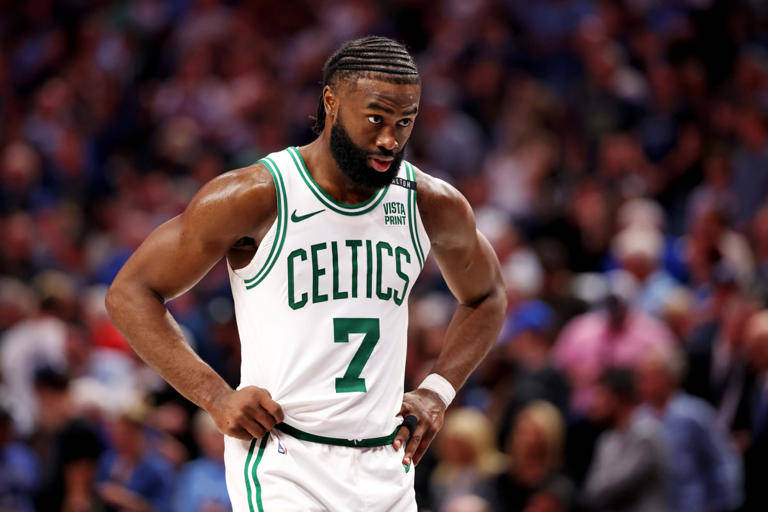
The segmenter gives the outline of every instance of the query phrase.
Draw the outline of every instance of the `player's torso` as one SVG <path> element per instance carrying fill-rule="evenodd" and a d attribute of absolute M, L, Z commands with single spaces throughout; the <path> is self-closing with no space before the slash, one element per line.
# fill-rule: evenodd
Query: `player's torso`
<path fill-rule="evenodd" d="M 337 204 L 313 181 L 295 147 L 263 158 L 277 185 L 278 217 L 247 267 L 230 272 L 231 281 L 242 348 L 241 385 L 265 386 L 286 413 L 286 424 L 316 435 L 359 439 L 382 436 L 393 431 L 403 392 L 408 314 L 407 300 L 430 246 L 418 213 L 412 166 L 402 163 L 396 182 L 373 195 L 368 201 L 354 206 Z"/>

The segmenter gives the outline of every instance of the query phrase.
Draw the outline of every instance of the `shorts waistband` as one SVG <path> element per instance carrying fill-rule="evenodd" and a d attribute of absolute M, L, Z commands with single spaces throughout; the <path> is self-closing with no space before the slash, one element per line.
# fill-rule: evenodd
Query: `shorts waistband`
<path fill-rule="evenodd" d="M 298 439 L 317 443 L 337 446 L 358 447 L 377 447 L 389 445 L 394 441 L 398 428 L 391 434 L 387 436 L 357 440 L 322 436 L 308 433 L 289 425 L 285 423 L 279 423 L 275 428 Z"/>

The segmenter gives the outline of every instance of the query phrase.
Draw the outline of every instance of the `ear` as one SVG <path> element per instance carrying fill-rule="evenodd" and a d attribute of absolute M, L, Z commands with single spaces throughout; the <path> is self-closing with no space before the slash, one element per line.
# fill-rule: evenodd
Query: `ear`
<path fill-rule="evenodd" d="M 326 120 L 331 122 L 326 124 L 331 124 L 335 121 L 335 117 L 337 114 L 338 100 L 334 93 L 329 85 L 325 85 L 323 89 L 322 94 L 326 115 Z"/>

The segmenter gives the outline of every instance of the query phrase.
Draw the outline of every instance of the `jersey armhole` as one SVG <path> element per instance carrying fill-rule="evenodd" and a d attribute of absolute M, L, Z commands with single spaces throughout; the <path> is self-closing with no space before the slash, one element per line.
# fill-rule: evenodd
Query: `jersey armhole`
<path fill-rule="evenodd" d="M 425 245 L 429 251 L 429 243 L 422 244 L 422 233 L 424 229 L 418 210 L 417 199 L 417 186 L 408 189 L 408 218 L 411 240 L 416 254 L 420 269 L 423 269 L 426 258 L 426 254 L 423 248 Z M 416 183 L 416 179 L 414 167 L 408 162 L 404 162 L 406 170 L 406 177 L 414 183 Z"/>
<path fill-rule="evenodd" d="M 255 287 L 264 280 L 276 262 L 284 244 L 287 225 L 287 201 L 284 183 L 277 164 L 269 156 L 257 161 L 266 167 L 272 176 L 276 191 L 277 205 L 277 217 L 259 246 L 250 262 L 244 267 L 237 269 L 230 268 L 234 274 L 242 280 L 246 289 L 250 289 Z M 261 257 L 267 250 L 269 246 L 269 251 L 266 258 Z M 273 232 L 273 237 L 268 236 Z"/>

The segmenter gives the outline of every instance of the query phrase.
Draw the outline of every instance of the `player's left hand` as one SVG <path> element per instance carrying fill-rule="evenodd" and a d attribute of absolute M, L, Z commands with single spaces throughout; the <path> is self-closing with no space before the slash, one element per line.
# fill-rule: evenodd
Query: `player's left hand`
<path fill-rule="evenodd" d="M 399 450 L 401 446 L 405 445 L 405 453 L 402 463 L 407 466 L 413 461 L 417 465 L 443 424 L 446 406 L 436 393 L 427 389 L 417 389 L 404 394 L 403 401 L 399 414 L 404 418 L 409 415 L 414 415 L 419 420 L 411 436 L 407 427 L 403 426 L 399 429 L 393 442 L 394 450 Z"/>

